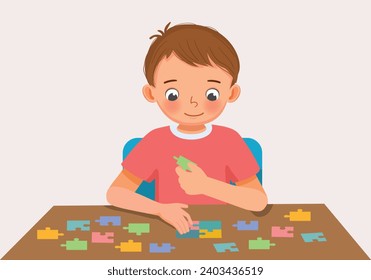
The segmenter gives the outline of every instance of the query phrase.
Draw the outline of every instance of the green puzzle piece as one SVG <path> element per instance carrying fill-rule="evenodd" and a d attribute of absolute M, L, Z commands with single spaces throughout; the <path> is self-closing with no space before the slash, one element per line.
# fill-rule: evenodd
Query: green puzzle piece
<path fill-rule="evenodd" d="M 176 160 L 177 160 L 177 164 L 180 166 L 181 166 L 182 169 L 186 171 L 190 171 L 192 170 L 188 167 L 188 163 L 192 163 L 196 165 L 197 165 L 197 164 L 182 156 L 176 157 L 177 156 L 172 157 Z"/>
<path fill-rule="evenodd" d="M 143 233 L 149 233 L 150 231 L 150 224 L 148 223 L 129 223 L 127 227 L 124 227 L 122 228 L 128 230 L 129 233 L 134 233 L 138 236 L 139 236 Z"/>
<path fill-rule="evenodd" d="M 80 250 L 84 251 L 87 250 L 87 241 L 81 240 L 78 239 L 80 238 L 74 238 L 74 240 L 68 240 L 67 239 L 66 244 L 63 244 L 59 245 L 62 247 L 66 247 L 66 250 Z"/>
<path fill-rule="evenodd" d="M 269 250 L 271 246 L 275 246 L 277 244 L 273 243 L 270 243 L 270 240 L 264 240 L 260 237 L 259 237 L 255 240 L 249 240 L 249 249 L 252 250 Z"/>

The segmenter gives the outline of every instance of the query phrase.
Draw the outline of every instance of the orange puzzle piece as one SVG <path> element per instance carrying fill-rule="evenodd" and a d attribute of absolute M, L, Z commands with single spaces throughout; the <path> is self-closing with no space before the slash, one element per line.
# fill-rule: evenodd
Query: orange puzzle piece
<path fill-rule="evenodd" d="M 284 215 L 285 218 L 289 218 L 290 221 L 311 221 L 311 212 L 309 211 L 304 211 L 301 209 L 296 210 L 298 211 L 291 211 L 290 210 L 289 215 Z"/>
<path fill-rule="evenodd" d="M 116 249 L 120 249 L 120 252 L 142 252 L 142 243 L 140 242 L 133 242 L 133 240 L 128 240 L 128 242 L 121 242 L 119 246 L 115 246 Z"/>
<path fill-rule="evenodd" d="M 64 234 L 63 233 L 59 233 L 59 230 L 51 230 L 51 228 L 50 227 L 46 227 L 44 230 L 37 230 L 37 239 L 40 240 L 56 240 L 60 237 L 58 236 L 64 236 Z"/>

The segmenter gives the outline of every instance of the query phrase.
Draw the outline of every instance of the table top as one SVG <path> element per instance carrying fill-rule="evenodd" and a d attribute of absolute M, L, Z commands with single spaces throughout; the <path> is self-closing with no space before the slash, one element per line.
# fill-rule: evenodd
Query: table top
<path fill-rule="evenodd" d="M 110 259 L 129 259 L 133 260 L 148 259 L 196 260 L 231 259 L 273 259 L 294 260 L 317 259 L 333 259 L 360 260 L 369 258 L 331 212 L 324 204 L 269 204 L 264 211 L 258 213 L 244 210 L 230 205 L 190 205 L 187 210 L 194 221 L 213 221 L 220 226 L 217 236 L 222 238 L 201 238 L 201 229 L 195 228 L 194 232 L 198 232 L 198 238 L 177 238 L 175 229 L 157 217 L 121 209 L 111 206 L 54 206 L 14 245 L 12 249 L 3 256 L 3 260 L 32 259 L 42 260 L 89 259 L 105 260 Z M 148 223 L 150 227 L 150 232 L 139 235 L 130 231 L 127 227 L 131 223 Z M 38 239 L 38 230 L 44 230 L 48 227 L 52 230 L 58 230 L 57 235 L 62 233 L 64 236 L 54 236 L 54 240 Z M 79 229 L 67 231 L 67 221 L 82 220 L 88 221 L 90 225 L 83 230 Z M 106 226 L 96 221 L 102 216 L 119 216 L 121 220 L 119 226 L 110 225 Z M 113 233 L 113 243 L 93 243 L 93 234 L 104 234 L 108 232 Z M 129 240 L 134 240 L 136 251 L 140 242 L 141 252 L 121 252 L 120 245 L 123 241 L 126 247 Z M 310 221 L 295 221 L 295 212 L 299 209 L 310 214 Z M 235 243 L 234 249 L 223 252 L 217 252 L 215 245 L 221 243 Z M 169 243 L 171 248 L 168 253 L 155 253 L 149 251 L 151 246 L 166 248 L 165 243 Z M 291 235 L 284 228 L 293 227 L 293 237 L 277 237 L 277 232 L 273 233 L 272 227 L 280 227 L 282 236 Z M 84 242 L 85 250 L 72 250 L 72 241 L 76 238 Z M 323 233 L 315 242 L 304 242 L 310 233 Z M 261 237 L 264 241 L 255 241 Z M 251 230 L 241 230 L 245 227 Z"/>

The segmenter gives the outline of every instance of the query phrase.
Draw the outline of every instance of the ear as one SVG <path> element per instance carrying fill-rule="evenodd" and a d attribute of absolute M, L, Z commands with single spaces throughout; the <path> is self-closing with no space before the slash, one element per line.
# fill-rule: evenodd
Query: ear
<path fill-rule="evenodd" d="M 152 91 L 153 87 L 151 85 L 147 84 L 143 86 L 142 91 L 143 94 L 147 101 L 151 102 L 152 103 L 156 102 L 155 97 L 153 95 L 153 89 Z"/>
<path fill-rule="evenodd" d="M 230 91 L 230 95 L 228 99 L 228 103 L 229 102 L 231 103 L 236 101 L 240 95 L 240 90 L 241 92 L 240 86 L 236 84 L 235 84 L 231 87 Z"/>

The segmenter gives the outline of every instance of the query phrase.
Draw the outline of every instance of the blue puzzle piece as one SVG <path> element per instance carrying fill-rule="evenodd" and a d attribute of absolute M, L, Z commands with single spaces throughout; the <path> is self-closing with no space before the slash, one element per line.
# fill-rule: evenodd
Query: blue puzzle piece
<path fill-rule="evenodd" d="M 100 216 L 100 219 L 94 221 L 100 223 L 100 226 L 109 226 L 110 222 L 112 225 L 113 226 L 120 226 L 121 224 L 121 217 L 119 216 Z"/>
<path fill-rule="evenodd" d="M 80 229 L 82 231 L 89 231 L 90 229 L 90 220 L 67 220 L 67 231 L 74 231 L 78 229 Z"/>
<path fill-rule="evenodd" d="M 203 229 L 204 229 L 211 232 L 211 231 L 216 230 L 221 230 L 222 228 L 222 224 L 220 220 L 212 220 L 208 221 L 199 221 L 199 225 L 198 225 L 200 230 Z"/>
<path fill-rule="evenodd" d="M 177 230 L 176 233 L 176 237 L 179 238 L 199 238 L 199 230 L 191 230 L 187 233 L 183 234 L 180 234 Z"/>
<path fill-rule="evenodd" d="M 246 223 L 246 221 L 239 220 L 238 222 L 237 220 L 237 224 L 234 224 L 233 227 L 236 227 L 238 231 L 243 231 L 247 230 L 252 231 L 258 231 L 258 225 L 259 225 L 258 221 L 252 220 L 254 221 L 250 221 L 250 223 Z"/>
<path fill-rule="evenodd" d="M 156 243 L 150 243 L 150 253 L 170 253 L 171 251 L 172 250 L 176 248 L 172 246 L 171 245 L 170 243 L 163 243 L 162 246 L 160 246 Z"/>
<path fill-rule="evenodd" d="M 306 242 L 311 242 L 315 241 L 320 242 L 326 242 L 327 240 L 322 232 L 316 232 L 314 233 L 302 233 L 301 235 L 305 243 Z"/>
<path fill-rule="evenodd" d="M 238 247 L 237 249 L 236 243 L 232 242 L 230 243 L 213 243 L 214 247 L 218 253 L 221 253 L 229 251 L 232 252 L 239 252 Z"/>

